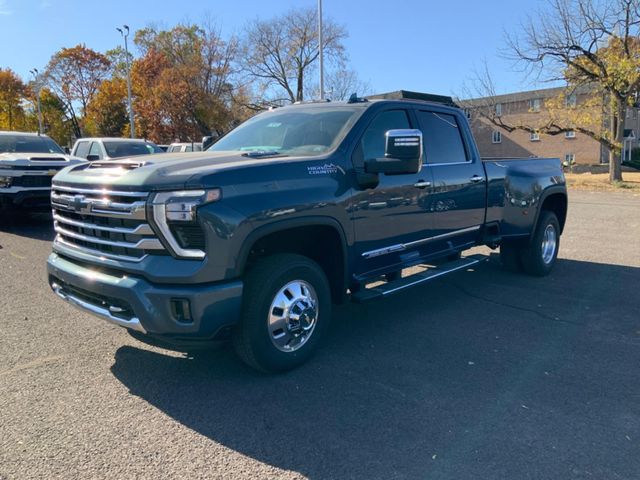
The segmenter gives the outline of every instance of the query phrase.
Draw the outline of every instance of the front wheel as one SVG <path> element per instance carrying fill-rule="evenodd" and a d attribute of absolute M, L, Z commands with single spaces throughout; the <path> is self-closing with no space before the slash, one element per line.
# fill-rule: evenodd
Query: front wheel
<path fill-rule="evenodd" d="M 303 363 L 312 355 L 328 326 L 331 314 L 330 290 L 328 281 L 323 271 L 316 263 L 304 256 L 291 254 L 278 254 L 260 260 L 247 274 L 243 299 L 243 312 L 241 322 L 234 334 L 234 346 L 241 359 L 250 366 L 260 371 L 271 372 L 285 371 L 296 367 Z"/>
<path fill-rule="evenodd" d="M 560 228 L 558 220 L 555 214 L 549 211 L 542 211 L 534 232 L 529 244 L 522 252 L 521 260 L 525 272 L 531 275 L 540 276 L 548 275 L 551 271 L 556 261 L 560 243 Z"/>

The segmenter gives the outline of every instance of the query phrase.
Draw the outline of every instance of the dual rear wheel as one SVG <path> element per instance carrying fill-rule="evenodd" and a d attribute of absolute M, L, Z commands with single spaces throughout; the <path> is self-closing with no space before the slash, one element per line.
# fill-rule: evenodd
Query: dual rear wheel
<path fill-rule="evenodd" d="M 536 276 L 546 276 L 551 272 L 557 258 L 560 239 L 560 226 L 556 215 L 549 211 L 542 211 L 533 235 L 527 243 L 503 243 L 500 248 L 500 258 L 504 269 L 514 272 L 523 271 L 528 274 Z"/>

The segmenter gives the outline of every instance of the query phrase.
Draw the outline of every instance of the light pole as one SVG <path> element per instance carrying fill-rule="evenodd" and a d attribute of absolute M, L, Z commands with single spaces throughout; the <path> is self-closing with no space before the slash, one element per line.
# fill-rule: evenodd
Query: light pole
<path fill-rule="evenodd" d="M 135 134 L 134 113 L 132 104 L 131 85 L 130 66 L 128 50 L 128 44 L 129 28 L 127 25 L 123 25 L 122 28 L 116 28 L 120 33 L 124 39 L 125 53 L 126 57 L 127 77 L 127 84 L 128 106 L 129 112 L 130 130 L 130 134 L 131 138 L 135 138 Z"/>
<path fill-rule="evenodd" d="M 320 101 L 324 100 L 324 80 L 323 57 L 323 29 L 322 0 L 318 0 L 318 23 L 319 51 L 319 71 L 320 77 L 319 81 L 320 95 Z"/>
<path fill-rule="evenodd" d="M 43 133 L 43 123 L 41 107 L 41 85 L 39 72 L 37 68 L 33 68 L 30 72 L 34 77 L 34 81 L 37 89 L 37 100 L 38 122 L 38 133 L 41 134 Z"/>

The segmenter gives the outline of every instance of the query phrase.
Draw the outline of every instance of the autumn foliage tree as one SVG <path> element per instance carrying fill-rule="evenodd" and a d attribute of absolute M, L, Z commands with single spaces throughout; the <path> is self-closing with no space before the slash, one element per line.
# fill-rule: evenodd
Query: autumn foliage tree
<path fill-rule="evenodd" d="M 14 130 L 24 126 L 25 114 L 22 103 L 28 91 L 28 89 L 24 82 L 10 69 L 0 69 L 0 129 Z"/>
<path fill-rule="evenodd" d="M 160 30 L 150 27 L 136 32 L 135 41 L 143 56 L 134 62 L 132 79 L 135 98 L 135 109 L 143 133 L 146 137 L 157 141 L 186 140 L 194 141 L 214 131 L 224 132 L 236 121 L 243 117 L 242 107 L 237 101 L 237 94 L 241 92 L 235 88 L 233 67 L 237 50 L 237 41 L 233 38 L 225 41 L 217 30 L 211 26 L 179 25 L 169 30 Z"/>
<path fill-rule="evenodd" d="M 124 136 L 129 122 L 127 106 L 127 89 L 125 80 L 119 77 L 115 77 L 111 79 L 103 80 L 86 108 L 85 126 L 96 135 L 100 136 L 117 137 Z"/>
<path fill-rule="evenodd" d="M 106 56 L 81 44 L 71 48 L 63 48 L 54 54 L 48 64 L 45 74 L 48 86 L 63 102 L 68 118 L 71 123 L 76 137 L 82 136 L 83 118 L 87 111 L 88 106 L 103 80 L 107 77 L 110 69 L 110 62 Z"/>

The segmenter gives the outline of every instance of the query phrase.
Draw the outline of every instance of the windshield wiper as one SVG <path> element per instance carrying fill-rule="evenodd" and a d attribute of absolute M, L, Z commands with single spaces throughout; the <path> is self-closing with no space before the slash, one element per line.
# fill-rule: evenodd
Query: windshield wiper
<path fill-rule="evenodd" d="M 251 152 L 246 152 L 241 155 L 243 156 L 253 158 L 258 158 L 272 156 L 287 156 L 277 151 L 249 151 Z"/>

